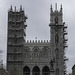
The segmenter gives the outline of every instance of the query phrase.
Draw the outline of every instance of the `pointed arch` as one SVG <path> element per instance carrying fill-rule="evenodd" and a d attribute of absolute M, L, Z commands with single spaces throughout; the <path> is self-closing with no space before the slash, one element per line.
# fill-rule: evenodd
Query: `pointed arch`
<path fill-rule="evenodd" d="M 48 66 L 44 66 L 42 70 L 42 75 L 50 75 L 50 70 Z"/>
<path fill-rule="evenodd" d="M 37 57 L 35 58 L 39 57 L 39 49 L 40 51 L 39 47 L 35 46 L 33 49 L 33 57 Z"/>
<path fill-rule="evenodd" d="M 48 46 L 44 46 L 42 50 L 43 50 L 43 54 L 45 58 L 46 56 L 46 58 L 50 55 L 48 53 L 50 52 L 50 48 Z"/>
<path fill-rule="evenodd" d="M 39 47 L 35 46 L 33 49 L 33 50 L 38 49 L 36 50 L 40 50 Z"/>
<path fill-rule="evenodd" d="M 30 68 L 27 66 L 26 65 L 23 69 L 23 75 L 30 75 Z"/>
<path fill-rule="evenodd" d="M 33 75 L 40 75 L 40 68 L 38 66 L 34 66 L 32 72 Z"/>
<path fill-rule="evenodd" d="M 27 46 L 25 46 L 24 49 L 24 54 L 25 58 L 26 58 L 30 57 L 30 48 Z"/>

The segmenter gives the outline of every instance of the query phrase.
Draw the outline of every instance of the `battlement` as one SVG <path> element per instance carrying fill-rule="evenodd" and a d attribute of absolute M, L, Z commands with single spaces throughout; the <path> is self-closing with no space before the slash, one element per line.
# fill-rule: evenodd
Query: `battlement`
<path fill-rule="evenodd" d="M 33 44 L 41 43 L 39 44 L 44 43 L 50 43 L 50 41 L 48 40 L 26 40 L 25 43 L 32 43 L 30 44 L 35 43 Z"/>

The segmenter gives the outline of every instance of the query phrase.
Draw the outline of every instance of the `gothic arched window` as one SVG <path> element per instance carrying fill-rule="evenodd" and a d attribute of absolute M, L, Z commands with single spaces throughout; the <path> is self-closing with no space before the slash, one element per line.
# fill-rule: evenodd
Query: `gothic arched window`
<path fill-rule="evenodd" d="M 33 57 L 38 57 L 39 55 L 39 48 L 35 46 L 33 49 Z"/>
<path fill-rule="evenodd" d="M 38 49 L 35 49 L 34 52 L 34 57 L 38 57 Z"/>
<path fill-rule="evenodd" d="M 26 46 L 24 50 L 24 55 L 26 58 L 30 57 L 30 48 Z"/>
<path fill-rule="evenodd" d="M 48 50 L 44 50 L 44 57 L 48 57 Z"/>
<path fill-rule="evenodd" d="M 40 68 L 38 66 L 34 66 L 36 67 L 33 67 L 32 71 L 32 75 L 40 75 Z"/>
<path fill-rule="evenodd" d="M 55 36 L 55 43 L 59 43 L 59 38 L 57 33 Z"/>
<path fill-rule="evenodd" d="M 23 75 L 30 75 L 30 68 L 27 66 L 26 65 L 23 69 Z"/>
<path fill-rule="evenodd" d="M 50 50 L 48 46 L 45 46 L 43 49 L 43 55 L 46 59 L 49 55 L 49 51 L 50 53 L 49 49 Z"/>
<path fill-rule="evenodd" d="M 48 66 L 44 66 L 42 70 L 42 75 L 50 75 L 50 70 Z"/>
<path fill-rule="evenodd" d="M 56 48 L 55 52 L 56 56 L 56 59 L 59 59 L 59 50 L 60 49 Z"/>

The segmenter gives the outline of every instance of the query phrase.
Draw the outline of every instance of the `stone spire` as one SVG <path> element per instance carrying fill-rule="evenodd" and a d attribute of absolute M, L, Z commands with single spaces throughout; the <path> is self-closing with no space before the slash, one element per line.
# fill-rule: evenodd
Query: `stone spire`
<path fill-rule="evenodd" d="M 15 12 L 16 10 L 16 5 L 15 7 Z"/>
<path fill-rule="evenodd" d="M 22 11 L 22 5 L 20 5 L 20 11 Z"/>
<path fill-rule="evenodd" d="M 55 5 L 55 11 L 57 11 L 57 2 Z"/>
<path fill-rule="evenodd" d="M 10 11 L 12 11 L 12 6 L 11 4 Z"/>
<path fill-rule="evenodd" d="M 50 7 L 51 11 L 52 12 L 53 12 L 52 5 L 51 3 L 51 9 Z"/>
<path fill-rule="evenodd" d="M 62 5 L 61 3 L 60 12 L 62 12 Z"/>

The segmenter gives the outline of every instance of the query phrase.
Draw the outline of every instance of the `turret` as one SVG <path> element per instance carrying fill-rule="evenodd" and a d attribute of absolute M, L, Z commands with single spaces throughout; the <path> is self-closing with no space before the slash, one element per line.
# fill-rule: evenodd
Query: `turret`
<path fill-rule="evenodd" d="M 17 72 L 18 67 L 17 69 L 15 65 L 16 64 L 22 64 L 22 53 L 24 45 L 26 39 L 23 37 L 26 37 L 26 28 L 27 26 L 26 21 L 27 17 L 24 12 L 24 10 L 22 10 L 22 6 L 20 6 L 20 10 L 17 10 L 16 7 L 16 5 L 14 11 L 12 9 L 12 5 L 10 9 L 8 12 L 8 35 L 7 39 L 8 37 L 7 46 L 7 70 L 9 74 L 10 75 L 18 75 L 16 74 Z M 11 66 L 13 72 L 11 72 L 10 67 L 10 62 L 11 64 L 12 68 Z"/>
<path fill-rule="evenodd" d="M 67 35 L 66 30 L 67 27 L 65 26 L 65 23 L 63 21 L 62 5 L 61 5 L 60 10 L 57 9 L 57 3 L 55 4 L 55 10 L 54 11 L 52 10 L 52 5 L 51 5 L 51 13 L 50 13 L 50 24 L 49 25 L 50 26 L 50 38 L 51 40 L 50 40 L 52 51 L 53 54 L 52 54 L 53 56 L 52 56 L 55 59 L 55 66 L 56 66 L 56 68 L 54 68 L 55 69 L 55 71 L 57 74 L 56 75 L 64 75 L 64 71 L 65 70 L 63 66 L 65 65 L 63 64 L 64 63 L 64 52 L 65 52 L 65 47 L 67 47 L 66 42 L 68 40 L 65 38 L 65 35 Z M 63 69 L 63 72 L 62 72 L 62 69 Z M 61 69 L 62 66 L 62 69 Z M 62 63 L 62 64 L 61 63 Z M 61 65 L 60 65 L 61 64 Z"/>
<path fill-rule="evenodd" d="M 57 4 L 54 6 L 56 6 L 55 9 L 55 11 L 52 10 L 52 6 L 51 4 L 51 9 L 50 18 L 51 16 L 50 20 L 50 24 L 54 24 L 58 23 L 58 25 L 62 25 L 63 23 L 62 14 L 63 16 L 62 11 L 62 5 L 60 11 L 57 10 Z"/>

